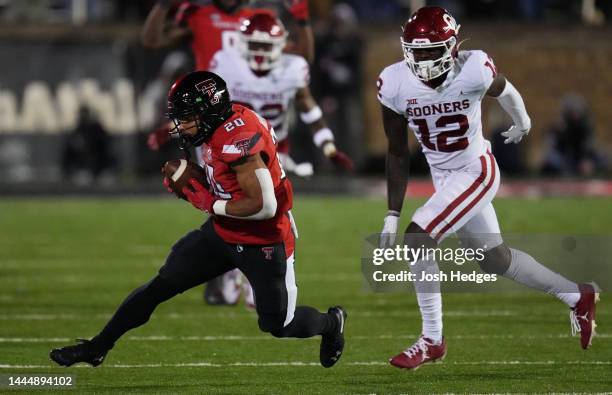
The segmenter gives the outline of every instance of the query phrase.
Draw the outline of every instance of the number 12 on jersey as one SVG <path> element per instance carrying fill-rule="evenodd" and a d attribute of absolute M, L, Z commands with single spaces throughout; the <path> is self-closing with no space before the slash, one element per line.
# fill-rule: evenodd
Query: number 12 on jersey
<path fill-rule="evenodd" d="M 411 119 L 412 123 L 418 128 L 418 132 L 420 136 L 421 144 L 431 150 L 442 152 L 454 152 L 463 150 L 468 147 L 469 142 L 467 137 L 462 137 L 469 128 L 468 119 L 465 114 L 454 114 L 442 116 L 436 120 L 435 125 L 436 129 L 444 128 L 454 124 L 458 126 L 454 129 L 447 130 L 439 133 L 433 139 L 430 135 L 430 128 L 426 118 Z M 459 138 L 454 141 L 449 143 L 450 138 Z"/>

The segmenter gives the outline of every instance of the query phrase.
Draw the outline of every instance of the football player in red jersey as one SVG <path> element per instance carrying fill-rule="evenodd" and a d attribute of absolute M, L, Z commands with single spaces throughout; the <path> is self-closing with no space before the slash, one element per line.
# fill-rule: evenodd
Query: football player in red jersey
<path fill-rule="evenodd" d="M 59 365 L 70 366 L 81 361 L 96 366 L 102 363 L 107 353 L 124 333 L 147 322 L 157 305 L 191 288 L 238 267 L 247 277 L 255 291 L 259 328 L 277 337 L 307 338 L 321 335 L 320 362 L 323 367 L 331 367 L 339 360 L 344 347 L 344 327 L 346 312 L 339 306 L 331 307 L 326 314 L 308 306 L 296 306 L 297 292 L 294 270 L 295 226 L 290 212 L 293 197 L 290 181 L 286 179 L 277 156 L 274 132 L 269 123 L 253 111 L 231 102 L 224 80 L 212 72 L 198 71 L 187 75 L 173 85 L 169 94 L 169 113 L 176 126 L 175 131 L 184 148 L 201 144 L 210 190 L 191 178 L 192 189 L 185 187 L 183 191 L 194 208 L 212 214 L 201 227 L 188 233 L 173 246 L 164 264 L 153 279 L 135 290 L 127 297 L 101 332 L 91 340 L 82 340 L 77 344 L 52 350 L 49 357 Z"/>
<path fill-rule="evenodd" d="M 481 103 L 484 96 L 494 97 L 515 123 L 501 135 L 506 137 L 505 143 L 519 143 L 528 133 L 532 125 L 520 93 L 496 68 L 491 58 L 481 50 L 459 50 L 458 34 L 460 26 L 448 11 L 439 7 L 423 7 L 414 13 L 404 25 L 401 41 L 405 59 L 385 68 L 378 79 L 378 98 L 381 103 L 383 124 L 388 141 L 387 164 L 388 208 L 381 237 L 381 247 L 394 245 L 407 184 L 409 155 L 407 128 L 414 131 L 429 164 L 436 192 L 415 212 L 404 236 L 404 243 L 412 248 L 434 248 L 451 233 L 456 233 L 462 245 L 482 249 L 484 258 L 478 262 L 484 272 L 513 280 L 524 285 L 553 295 L 569 307 L 573 334 L 580 332 L 582 349 L 587 349 L 591 345 L 595 324 L 595 304 L 598 299 L 598 287 L 594 284 L 577 284 L 548 269 L 525 252 L 507 246 L 504 242 L 492 202 L 499 186 L 499 171 L 488 141 L 482 136 Z M 389 360 L 392 365 L 400 368 L 415 369 L 424 364 L 444 358 L 446 350 L 442 321 L 442 304 L 439 281 L 420 280 L 426 276 L 441 273 L 436 260 L 425 257 L 411 263 L 411 270 L 417 280 L 414 284 L 422 319 L 422 333 L 414 344 Z"/>
<path fill-rule="evenodd" d="M 243 20 L 263 10 L 246 7 L 248 0 L 214 0 L 206 5 L 199 5 L 194 2 L 187 1 L 159 0 L 147 17 L 142 33 L 142 42 L 144 46 L 152 48 L 166 47 L 176 45 L 186 40 L 190 41 L 192 51 L 195 58 L 196 70 L 208 70 L 211 59 L 217 51 L 233 47 L 238 44 L 238 30 Z M 285 51 L 303 56 L 310 63 L 314 58 L 314 38 L 309 22 L 308 0 L 286 0 L 284 3 L 297 24 L 295 39 L 285 47 Z M 204 299 L 208 304 L 217 305 L 234 304 L 238 302 L 241 290 L 239 273 L 236 271 L 225 274 L 225 278 L 219 278 L 209 282 L 204 292 Z M 167 125 L 161 125 L 148 135 L 147 144 L 154 151 L 168 142 L 169 137 Z M 248 306 L 252 306 L 252 292 L 245 282 L 242 287 L 246 295 L 245 301 Z M 170 9 L 177 7 L 174 20 L 169 20 L 168 16 Z"/>

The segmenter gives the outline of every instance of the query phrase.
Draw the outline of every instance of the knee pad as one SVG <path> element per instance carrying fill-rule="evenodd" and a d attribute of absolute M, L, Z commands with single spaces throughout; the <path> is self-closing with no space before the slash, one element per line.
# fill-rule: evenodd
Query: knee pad
<path fill-rule="evenodd" d="M 484 259 L 479 262 L 480 269 L 486 273 L 502 275 L 506 273 L 510 264 L 510 252 L 508 248 L 504 245 L 500 245 L 484 253 Z"/>

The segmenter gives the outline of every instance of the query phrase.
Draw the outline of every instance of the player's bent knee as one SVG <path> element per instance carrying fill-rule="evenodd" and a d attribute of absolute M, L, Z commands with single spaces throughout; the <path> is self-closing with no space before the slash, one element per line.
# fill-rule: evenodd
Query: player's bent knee
<path fill-rule="evenodd" d="M 411 222 L 408 226 L 405 232 L 404 239 L 404 243 L 410 247 L 417 248 L 423 246 L 426 248 L 436 248 L 436 242 L 427 234 L 425 230 L 420 227 L 417 223 Z"/>
<path fill-rule="evenodd" d="M 285 318 L 281 316 L 273 316 L 260 316 L 258 322 L 259 327 L 261 331 L 268 333 L 275 337 L 284 337 L 284 322 Z"/>
<path fill-rule="evenodd" d="M 511 256 L 509 248 L 506 245 L 502 244 L 498 246 L 489 250 L 484 253 L 484 259 L 481 261 L 479 263 L 481 270 L 486 273 L 502 275 L 506 273 L 509 267 L 510 263 Z"/>

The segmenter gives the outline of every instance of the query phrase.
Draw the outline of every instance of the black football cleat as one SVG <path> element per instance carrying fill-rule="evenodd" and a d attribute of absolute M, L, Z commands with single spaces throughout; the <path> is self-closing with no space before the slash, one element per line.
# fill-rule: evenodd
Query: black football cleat
<path fill-rule="evenodd" d="M 101 350 L 95 348 L 90 340 L 82 339 L 77 339 L 77 344 L 54 349 L 49 354 L 50 358 L 59 365 L 62 366 L 69 367 L 76 363 L 84 362 L 96 367 L 101 364 L 104 360 L 108 351 L 108 350 L 101 351 Z"/>
<path fill-rule="evenodd" d="M 344 326 L 347 316 L 347 314 L 343 308 L 339 306 L 336 306 L 329 309 L 327 314 L 332 315 L 337 321 L 337 325 L 334 332 L 330 334 L 323 334 L 320 347 L 320 362 L 323 367 L 328 368 L 333 366 L 340 358 L 342 354 L 344 346 Z"/>

